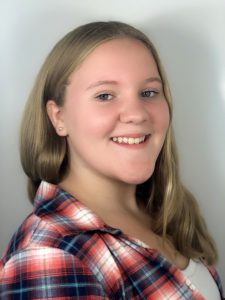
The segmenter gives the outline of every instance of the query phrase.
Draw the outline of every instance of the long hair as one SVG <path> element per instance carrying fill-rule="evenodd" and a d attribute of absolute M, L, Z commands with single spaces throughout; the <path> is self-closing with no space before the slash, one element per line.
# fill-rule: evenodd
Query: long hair
<path fill-rule="evenodd" d="M 33 199 L 41 180 L 57 184 L 65 177 L 68 169 L 69 159 L 66 139 L 57 135 L 48 117 L 46 110 L 46 102 L 52 98 L 59 106 L 63 105 L 65 89 L 70 75 L 97 46 L 109 40 L 121 38 L 131 38 L 141 41 L 149 50 L 153 56 L 163 83 L 163 89 L 170 113 L 170 120 L 172 120 L 172 101 L 168 81 L 155 47 L 146 35 L 137 29 L 125 23 L 110 21 L 112 22 L 95 22 L 83 25 L 72 31 L 59 41 L 47 57 L 37 77 L 26 106 L 22 123 L 20 149 L 22 166 L 29 179 L 28 188 L 29 198 Z M 217 255 L 214 243 L 208 232 L 204 221 L 201 215 L 196 201 L 191 193 L 185 189 L 180 180 L 178 160 L 171 122 L 169 127 L 164 144 L 157 160 L 154 172 L 149 180 L 137 186 L 136 195 L 145 206 L 154 222 L 152 222 L 152 230 L 161 236 L 170 238 L 178 251 L 188 258 L 204 258 L 210 264 L 215 262 Z"/>

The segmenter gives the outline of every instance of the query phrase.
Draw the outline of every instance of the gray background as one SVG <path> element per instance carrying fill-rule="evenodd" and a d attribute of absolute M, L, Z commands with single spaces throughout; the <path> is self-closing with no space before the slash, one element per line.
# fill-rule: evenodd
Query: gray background
<path fill-rule="evenodd" d="M 26 192 L 25 177 L 21 169 L 18 151 L 18 132 L 23 108 L 37 72 L 43 60 L 57 40 L 70 30 L 77 26 L 86 22 L 98 20 L 121 20 L 135 25 L 149 34 L 158 49 L 168 74 L 174 98 L 175 113 L 174 122 L 180 156 L 182 178 L 198 199 L 203 213 L 206 218 L 208 226 L 218 245 L 220 259 L 217 267 L 220 273 L 225 287 L 225 220 L 225 185 L 224 181 L 225 175 L 225 57 L 225 2 L 217 0 L 156 0 L 141 0 L 137 1 L 127 0 L 114 0 L 110 1 L 98 0 L 65 0 L 61 1 L 57 0 L 1 0 L 0 5 L 0 69 L 0 99 L 1 103 L 0 116 L 0 179 L 0 253 L 2 253 L 15 229 L 32 208 L 27 199 Z"/>

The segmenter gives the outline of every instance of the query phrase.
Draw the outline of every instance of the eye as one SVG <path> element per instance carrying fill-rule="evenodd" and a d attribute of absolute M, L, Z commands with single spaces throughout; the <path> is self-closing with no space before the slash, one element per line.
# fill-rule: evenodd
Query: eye
<path fill-rule="evenodd" d="M 141 97 L 147 98 L 151 98 L 157 95 L 158 93 L 158 92 L 151 90 L 146 90 L 142 92 L 141 93 Z"/>
<path fill-rule="evenodd" d="M 101 93 L 103 94 L 99 94 L 96 98 L 100 100 L 101 101 L 108 101 L 112 99 L 113 97 L 111 94 L 107 93 Z"/>

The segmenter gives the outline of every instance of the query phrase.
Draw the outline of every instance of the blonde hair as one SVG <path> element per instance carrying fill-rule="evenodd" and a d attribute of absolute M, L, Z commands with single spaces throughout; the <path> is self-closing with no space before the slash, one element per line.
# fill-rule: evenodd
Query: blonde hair
<path fill-rule="evenodd" d="M 156 50 L 146 35 L 132 26 L 119 22 L 93 22 L 79 27 L 69 33 L 57 43 L 46 59 L 38 75 L 25 109 L 21 130 L 21 146 L 20 150 L 22 166 L 29 179 L 28 190 L 30 198 L 32 200 L 42 179 L 46 181 L 56 184 L 62 180 L 68 169 L 68 156 L 66 139 L 58 136 L 49 119 L 46 110 L 46 104 L 49 99 L 54 99 L 58 105 L 63 105 L 64 95 L 70 74 L 76 69 L 90 52 L 103 42 L 119 38 L 133 38 L 142 42 L 152 54 L 156 62 L 163 84 L 164 92 L 170 111 L 170 116 L 172 120 L 172 106 L 171 95 L 167 79 Z M 178 251 L 188 258 L 204 258 L 209 264 L 214 263 L 217 258 L 217 254 L 214 243 L 208 232 L 204 221 L 201 215 L 196 201 L 189 191 L 185 189 L 180 180 L 178 161 L 172 127 L 170 124 L 163 147 L 157 160 L 155 169 L 151 178 L 144 183 L 137 186 L 136 195 L 145 206 L 153 220 L 152 227 L 154 232 L 165 237 L 169 237 Z"/>

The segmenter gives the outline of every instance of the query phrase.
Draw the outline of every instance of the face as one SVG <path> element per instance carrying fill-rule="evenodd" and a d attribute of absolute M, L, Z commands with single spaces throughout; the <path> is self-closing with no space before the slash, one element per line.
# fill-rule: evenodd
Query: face
<path fill-rule="evenodd" d="M 163 92 L 163 88 L 156 64 L 150 52 L 141 42 L 131 39 L 116 39 L 104 43 L 97 47 L 84 61 L 80 66 L 69 78 L 69 84 L 66 90 L 64 106 L 58 111 L 55 123 L 57 127 L 63 127 L 58 134 L 67 136 L 70 155 L 70 168 L 76 175 L 85 170 L 88 176 L 96 176 L 130 184 L 138 184 L 143 182 L 151 176 L 154 170 L 156 160 L 164 142 L 169 123 L 169 109 Z"/>

